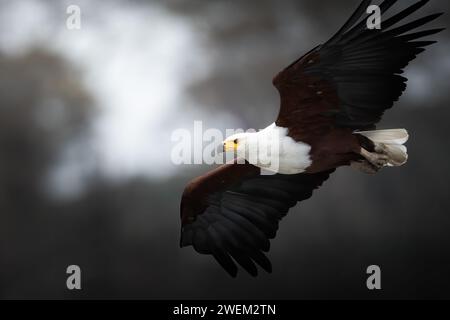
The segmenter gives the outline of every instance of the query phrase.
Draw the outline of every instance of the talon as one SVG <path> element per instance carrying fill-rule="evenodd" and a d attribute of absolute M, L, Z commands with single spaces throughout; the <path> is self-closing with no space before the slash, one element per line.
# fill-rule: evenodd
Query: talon
<path fill-rule="evenodd" d="M 370 164 L 378 169 L 378 170 L 388 165 L 389 161 L 389 156 L 387 155 L 386 146 L 383 144 L 379 144 L 375 147 L 375 151 L 376 152 L 372 153 L 362 148 L 361 149 L 361 153 L 360 153 Z"/>
<path fill-rule="evenodd" d="M 382 143 L 378 143 L 376 144 L 374 149 L 377 154 L 389 155 L 388 154 L 388 149 L 386 145 Z"/>

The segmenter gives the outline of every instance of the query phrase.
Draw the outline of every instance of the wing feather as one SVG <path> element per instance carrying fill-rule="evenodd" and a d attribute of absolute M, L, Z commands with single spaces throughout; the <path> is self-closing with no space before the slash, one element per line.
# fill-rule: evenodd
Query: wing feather
<path fill-rule="evenodd" d="M 253 276 L 258 274 L 257 264 L 268 273 L 273 269 L 270 262 L 263 252 L 268 252 L 270 247 L 270 239 L 275 238 L 281 219 L 286 215 L 287 211 L 299 201 L 307 199 L 312 195 L 312 191 L 320 186 L 329 176 L 331 171 L 318 174 L 282 175 L 265 176 L 260 174 L 253 166 L 247 164 L 237 170 L 238 163 L 223 166 L 204 176 L 196 179 L 186 188 L 181 205 L 182 226 L 180 244 L 183 247 L 192 245 L 197 252 L 204 254 L 211 254 L 226 271 L 233 277 L 238 273 L 236 263 Z M 231 173 L 235 175 L 233 179 L 223 184 L 224 177 L 229 177 Z"/>
<path fill-rule="evenodd" d="M 400 76 L 406 66 L 435 41 L 418 41 L 418 39 L 436 34 L 444 30 L 443 28 L 435 28 L 424 30 L 416 30 L 437 19 L 442 13 L 431 14 L 401 25 L 402 21 L 426 5 L 430 0 L 422 0 L 415 3 L 389 18 L 384 19 L 384 14 L 398 1 L 392 0 L 385 0 L 380 6 L 382 14 L 382 29 L 368 30 L 366 24 L 365 8 L 373 2 L 364 0 L 351 17 L 333 37 L 323 45 L 317 47 L 285 69 L 274 78 L 274 84 L 279 91 L 281 99 L 280 112 L 276 123 L 280 126 L 289 128 L 291 132 L 298 134 L 292 138 L 297 140 L 308 141 L 305 135 L 309 134 L 315 125 L 316 134 L 324 133 L 331 127 L 346 127 L 360 130 L 374 127 L 381 119 L 384 112 L 392 107 L 406 89 L 407 78 Z"/>

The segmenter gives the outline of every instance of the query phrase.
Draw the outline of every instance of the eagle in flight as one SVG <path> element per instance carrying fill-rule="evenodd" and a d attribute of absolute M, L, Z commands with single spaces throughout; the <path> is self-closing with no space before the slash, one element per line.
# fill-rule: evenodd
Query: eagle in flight
<path fill-rule="evenodd" d="M 237 274 L 239 265 L 254 277 L 258 272 L 257 265 L 269 273 L 272 269 L 271 263 L 265 254 L 270 249 L 270 240 L 275 237 L 280 221 L 297 202 L 310 198 L 314 190 L 320 187 L 339 166 L 351 166 L 364 172 L 373 174 L 384 167 L 396 167 L 405 164 L 408 158 L 405 144 L 408 139 L 408 133 L 405 129 L 385 130 L 376 130 L 376 126 L 385 111 L 391 108 L 405 90 L 407 79 L 401 75 L 408 64 L 435 41 L 424 41 L 423 37 L 435 34 L 445 29 L 415 30 L 439 17 L 442 13 L 432 14 L 407 23 L 401 22 L 423 6 L 429 1 L 422 0 L 385 19 L 385 13 L 398 1 L 386 0 L 379 5 L 381 16 L 381 28 L 368 29 L 366 12 L 373 0 L 364 0 L 342 28 L 326 43 L 318 46 L 280 72 L 272 81 L 279 92 L 281 103 L 278 117 L 273 124 L 258 132 L 237 134 L 226 139 L 221 147 L 225 151 L 234 151 L 234 160 L 190 182 L 184 191 L 181 202 L 181 247 L 192 246 L 199 253 L 212 255 L 223 268 L 234 278 Z M 277 167 L 273 169 L 258 151 L 255 158 L 249 154 L 262 144 L 266 147 L 277 146 Z M 267 169 L 275 174 L 262 174 L 261 169 Z"/>

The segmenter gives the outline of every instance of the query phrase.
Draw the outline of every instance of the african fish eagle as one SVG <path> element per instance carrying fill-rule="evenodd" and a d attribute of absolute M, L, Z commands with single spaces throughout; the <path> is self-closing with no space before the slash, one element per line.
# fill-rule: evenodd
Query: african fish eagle
<path fill-rule="evenodd" d="M 429 0 L 422 0 L 385 19 L 385 13 L 398 1 L 384 0 L 379 7 L 382 16 L 381 29 L 368 29 L 365 12 L 373 0 L 364 0 L 342 28 L 327 42 L 315 48 L 277 74 L 272 82 L 280 94 L 281 105 L 278 117 L 274 124 L 259 132 L 233 135 L 223 142 L 223 151 L 235 151 L 235 160 L 191 181 L 183 193 L 180 210 L 182 223 L 180 247 L 191 246 L 199 253 L 212 255 L 231 276 L 235 277 L 238 271 L 237 264 L 254 276 L 258 275 L 257 265 L 269 273 L 272 269 L 271 263 L 264 253 L 269 251 L 270 242 L 276 235 L 279 222 L 297 202 L 310 198 L 314 190 L 321 186 L 339 166 L 352 166 L 366 173 L 375 173 L 383 167 L 396 167 L 407 163 L 406 144 L 409 134 L 405 129 L 385 130 L 375 130 L 385 110 L 390 109 L 406 89 L 407 78 L 401 76 L 405 67 L 430 45 L 437 41 L 418 40 L 437 33 L 445 29 L 414 30 L 440 17 L 442 13 L 432 14 L 407 23 L 399 24 L 406 18 L 424 6 Z M 279 165 L 276 174 L 261 175 L 262 161 L 250 161 L 246 151 L 262 140 L 269 145 L 275 143 L 279 144 Z M 243 159 L 247 160 L 242 165 L 236 160 Z"/>

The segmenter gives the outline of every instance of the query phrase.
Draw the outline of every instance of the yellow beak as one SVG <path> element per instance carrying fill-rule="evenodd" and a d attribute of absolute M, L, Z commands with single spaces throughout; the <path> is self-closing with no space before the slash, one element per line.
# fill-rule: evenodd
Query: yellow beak
<path fill-rule="evenodd" d="M 233 152 L 237 151 L 238 145 L 237 143 L 234 143 L 234 141 L 225 141 L 223 145 L 223 149 L 225 153 L 226 152 L 233 151 Z"/>

